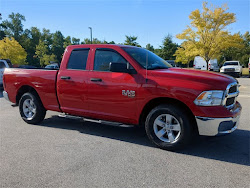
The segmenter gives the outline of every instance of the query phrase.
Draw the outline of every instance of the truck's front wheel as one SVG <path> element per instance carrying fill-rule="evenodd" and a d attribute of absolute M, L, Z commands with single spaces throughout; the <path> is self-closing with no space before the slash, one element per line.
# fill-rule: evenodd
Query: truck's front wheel
<path fill-rule="evenodd" d="M 38 96 L 37 96 L 32 93 L 25 93 L 21 98 L 19 102 L 19 108 L 20 114 L 23 120 L 28 123 L 31 124 L 37 124 L 41 122 L 44 118 L 46 114 L 46 111 L 43 106 Z"/>
<path fill-rule="evenodd" d="M 160 105 L 152 110 L 148 115 L 146 119 L 145 127 L 147 135 L 151 141 L 159 147 L 166 150 L 175 150 L 180 148 L 189 143 L 192 133 L 192 127 L 190 121 L 190 119 L 185 112 L 178 107 L 171 105 Z"/>

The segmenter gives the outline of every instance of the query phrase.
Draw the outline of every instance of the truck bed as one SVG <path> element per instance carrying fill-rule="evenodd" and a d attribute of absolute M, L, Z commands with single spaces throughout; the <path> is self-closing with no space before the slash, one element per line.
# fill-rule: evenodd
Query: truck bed
<path fill-rule="evenodd" d="M 34 88 L 40 97 L 41 100 L 45 108 L 48 110 L 60 111 L 59 104 L 57 98 L 56 87 L 56 83 L 58 70 L 38 69 L 29 69 L 11 68 L 7 68 L 4 72 L 5 90 L 9 91 L 9 98 L 11 102 L 16 103 L 17 103 L 16 98 L 16 97 L 21 90 L 29 87 L 29 86 Z"/>

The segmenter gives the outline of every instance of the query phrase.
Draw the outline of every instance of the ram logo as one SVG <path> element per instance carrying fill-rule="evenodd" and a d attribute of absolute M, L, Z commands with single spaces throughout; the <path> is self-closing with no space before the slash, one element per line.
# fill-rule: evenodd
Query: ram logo
<path fill-rule="evenodd" d="M 122 95 L 124 96 L 131 97 L 131 98 L 135 97 L 135 91 L 129 90 L 122 90 Z"/>

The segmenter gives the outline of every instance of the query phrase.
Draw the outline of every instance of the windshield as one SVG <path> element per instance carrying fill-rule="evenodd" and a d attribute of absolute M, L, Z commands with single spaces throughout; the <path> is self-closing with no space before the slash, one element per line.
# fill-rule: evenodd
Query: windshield
<path fill-rule="evenodd" d="M 149 70 L 160 69 L 166 69 L 172 67 L 171 65 L 161 58 L 155 54 L 145 49 L 141 48 L 123 47 L 122 49 L 125 51 L 135 60 L 144 68 L 146 69 L 146 65 L 147 66 Z"/>
<path fill-rule="evenodd" d="M 223 66 L 234 65 L 238 65 L 238 62 L 225 62 Z"/>

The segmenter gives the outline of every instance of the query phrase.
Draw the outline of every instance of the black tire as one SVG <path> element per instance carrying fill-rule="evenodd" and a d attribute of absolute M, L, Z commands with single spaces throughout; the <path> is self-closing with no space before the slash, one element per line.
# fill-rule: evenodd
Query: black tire
<path fill-rule="evenodd" d="M 26 93 L 24 94 L 23 94 L 19 102 L 19 111 L 21 116 L 24 121 L 30 124 L 37 124 L 41 122 L 45 118 L 46 112 L 45 108 L 44 108 L 42 103 L 40 100 L 39 96 L 35 95 L 37 94 L 30 93 Z M 25 112 L 27 108 L 29 112 L 29 106 L 28 108 L 25 104 L 25 102 L 29 102 L 28 101 L 32 102 L 32 108 L 33 112 L 31 112 L 31 116 L 30 118 L 27 114 L 28 112 Z M 30 102 L 29 104 L 31 105 Z"/>
<path fill-rule="evenodd" d="M 162 105 L 158 106 L 152 110 L 151 111 L 148 115 L 146 119 L 145 127 L 147 135 L 151 142 L 158 146 L 159 148 L 172 151 L 180 149 L 189 144 L 192 136 L 193 130 L 191 120 L 185 111 L 171 104 L 165 104 L 167 105 Z M 163 113 L 164 114 L 169 114 L 173 121 L 180 125 L 180 132 L 177 134 L 178 131 L 168 130 L 172 135 L 176 136 L 174 141 L 170 142 L 171 139 L 168 136 L 169 133 L 167 133 L 160 138 L 156 136 L 154 123 L 156 119 L 162 116 L 164 117 Z M 163 141 L 160 139 L 167 139 L 166 137 L 168 137 L 168 142 L 167 141 Z M 161 130 L 161 128 L 163 127 L 159 126 Z M 167 120 L 164 121 L 167 122 Z M 155 126 L 158 127 L 158 125 Z"/>

